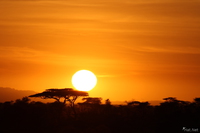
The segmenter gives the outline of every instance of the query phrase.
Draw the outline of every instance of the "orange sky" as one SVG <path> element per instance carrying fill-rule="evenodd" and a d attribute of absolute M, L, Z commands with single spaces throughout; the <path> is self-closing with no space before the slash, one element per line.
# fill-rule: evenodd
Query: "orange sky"
<path fill-rule="evenodd" d="M 62 0 L 19 0 L 0 0 L 0 87 L 10 87 L 21 90 L 32 90 L 40 92 L 46 89 L 72 87 L 71 80 L 72 75 L 77 71 L 81 69 L 87 69 L 93 71 L 97 76 L 98 80 L 98 84 L 93 90 L 89 92 L 90 96 L 97 96 L 105 99 L 109 97 L 111 101 L 139 100 L 143 101 L 150 100 L 160 100 L 165 97 L 173 96 L 183 100 L 191 100 L 195 97 L 200 96 L 200 14 L 200 0 L 135 0 Z"/>

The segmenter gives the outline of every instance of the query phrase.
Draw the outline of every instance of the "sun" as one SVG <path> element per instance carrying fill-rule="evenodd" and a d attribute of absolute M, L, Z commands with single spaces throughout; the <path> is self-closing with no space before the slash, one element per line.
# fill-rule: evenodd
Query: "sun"
<path fill-rule="evenodd" d="M 76 72 L 72 77 L 72 83 L 75 88 L 80 91 L 89 91 L 95 87 L 97 82 L 97 78 L 96 78 L 95 74 L 88 70 L 80 70 Z"/>

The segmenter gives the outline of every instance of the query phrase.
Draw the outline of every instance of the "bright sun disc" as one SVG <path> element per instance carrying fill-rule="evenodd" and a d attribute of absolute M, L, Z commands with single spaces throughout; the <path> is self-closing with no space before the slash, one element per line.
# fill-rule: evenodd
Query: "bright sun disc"
<path fill-rule="evenodd" d="M 81 71 L 77 71 L 72 77 L 72 83 L 75 88 L 80 91 L 88 91 L 94 88 L 97 82 L 97 79 L 95 75 L 91 71 L 85 70 L 79 70 Z"/>

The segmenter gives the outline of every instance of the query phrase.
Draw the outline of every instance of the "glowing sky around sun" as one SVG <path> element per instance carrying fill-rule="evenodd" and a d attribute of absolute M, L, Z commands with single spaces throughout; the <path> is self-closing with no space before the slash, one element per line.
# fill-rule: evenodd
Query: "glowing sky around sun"
<path fill-rule="evenodd" d="M 158 100 L 170 96 L 188 100 L 198 96 L 200 88 L 200 43 L 200 0 L 135 0 L 72 0 L 29 0 L 25 1 L 9 0 L 0 0 L 0 86 L 5 87 L 10 87 L 23 90 L 29 90 L 42 91 L 49 88 L 59 88 L 72 87 L 71 80 L 72 75 L 77 71 L 83 69 L 91 70 L 97 75 L 98 83 L 96 87 L 90 91 L 90 96 L 96 96 L 121 101 L 134 99 L 143 100 Z"/>

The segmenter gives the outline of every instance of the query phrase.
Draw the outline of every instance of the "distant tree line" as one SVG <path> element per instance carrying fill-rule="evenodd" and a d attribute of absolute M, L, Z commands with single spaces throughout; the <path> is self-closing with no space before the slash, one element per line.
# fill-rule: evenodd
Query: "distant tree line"
<path fill-rule="evenodd" d="M 86 96 L 86 95 L 82 98 L 83 102 L 78 104 L 73 104 L 76 111 L 76 115 L 75 115 L 70 103 L 68 104 L 63 104 L 62 99 L 68 101 L 68 98 L 78 94 L 78 93 L 65 92 L 71 96 L 66 97 L 62 94 L 55 98 L 60 98 L 60 100 L 55 99 L 55 102 L 51 103 L 46 103 L 31 101 L 30 97 L 24 97 L 21 99 L 0 103 L 0 133 L 13 133 L 17 132 L 24 133 L 179 133 L 188 132 L 199 133 L 200 129 L 200 98 L 195 98 L 193 102 L 179 100 L 174 97 L 168 97 L 163 99 L 163 102 L 156 106 L 152 106 L 149 102 L 131 101 L 124 105 L 112 105 L 110 100 L 108 98 L 103 104 L 101 98 L 93 97 Z M 47 93 L 47 98 L 54 98 L 56 97 Z M 73 91 L 72 89 L 67 91 Z"/>

